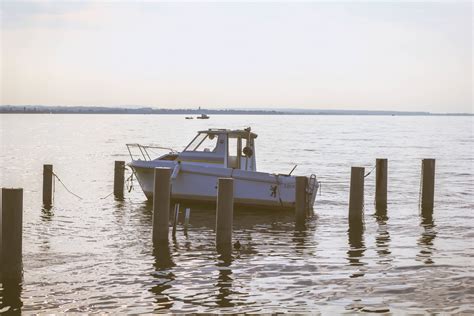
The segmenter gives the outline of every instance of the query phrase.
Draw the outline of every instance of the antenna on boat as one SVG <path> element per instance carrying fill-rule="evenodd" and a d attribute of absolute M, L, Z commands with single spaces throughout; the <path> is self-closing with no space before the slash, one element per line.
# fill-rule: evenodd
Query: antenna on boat
<path fill-rule="evenodd" d="M 296 164 L 292 169 L 289 174 L 290 176 L 294 170 L 295 170 L 298 165 Z"/>

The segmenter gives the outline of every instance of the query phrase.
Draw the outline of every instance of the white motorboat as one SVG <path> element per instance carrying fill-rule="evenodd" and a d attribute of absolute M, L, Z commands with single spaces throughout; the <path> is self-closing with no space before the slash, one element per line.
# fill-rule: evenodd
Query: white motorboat
<path fill-rule="evenodd" d="M 197 135 L 185 148 L 182 152 L 177 152 L 171 149 L 155 146 L 147 146 L 136 144 L 126 144 L 132 160 L 129 165 L 132 169 L 146 197 L 151 200 L 153 196 L 154 176 L 154 167 L 167 167 L 173 170 L 171 178 L 172 188 L 172 199 L 176 201 L 216 203 L 218 178 L 234 178 L 234 200 L 236 205 L 261 208 L 291 209 L 295 207 L 295 177 L 290 174 L 274 174 L 256 171 L 255 140 L 257 135 L 248 128 L 242 130 L 212 129 L 199 131 Z M 308 178 L 306 194 L 308 209 L 313 207 L 319 184 L 313 173 Z M 170 152 L 152 159 L 150 152 L 158 149 L 164 149 Z"/>

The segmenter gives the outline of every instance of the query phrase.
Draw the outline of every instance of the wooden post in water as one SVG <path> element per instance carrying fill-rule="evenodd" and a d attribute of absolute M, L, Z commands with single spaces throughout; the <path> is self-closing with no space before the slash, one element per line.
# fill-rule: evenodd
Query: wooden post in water
<path fill-rule="evenodd" d="M 190 215 L 191 208 L 190 210 L 190 208 L 186 208 L 185 211 L 185 216 L 184 229 L 187 230 L 189 225 Z"/>
<path fill-rule="evenodd" d="M 53 181 L 53 166 L 50 164 L 45 164 L 47 165 L 43 165 L 43 193 L 42 191 L 43 197 L 43 205 L 47 207 L 51 206 L 52 204 L 53 190 L 52 191 Z"/>
<path fill-rule="evenodd" d="M 23 188 L 2 188 L 1 203 L 1 219 L 0 223 L 1 227 L 0 246 L 0 276 L 4 279 L 10 279 L 14 280 L 21 279 L 22 273 L 22 230 L 23 196 Z"/>
<path fill-rule="evenodd" d="M 231 178 L 219 178 L 218 181 L 217 207 L 216 216 L 216 247 L 231 247 L 232 243 L 233 210 L 234 206 L 234 180 Z"/>
<path fill-rule="evenodd" d="M 153 206 L 153 220 L 152 218 L 153 226 L 152 233 L 153 243 L 161 243 L 168 242 L 169 228 L 170 197 L 171 191 L 171 184 L 170 179 L 172 170 L 169 168 L 155 168 L 154 175 L 154 183 Z"/>
<path fill-rule="evenodd" d="M 351 170 L 350 195 L 349 202 L 349 221 L 360 219 L 363 217 L 364 199 L 364 174 L 365 170 L 364 167 L 352 167 Z"/>
<path fill-rule="evenodd" d="M 124 178 L 125 162 L 123 161 L 115 161 L 114 174 L 114 195 L 119 198 L 123 198 L 124 194 Z"/>
<path fill-rule="evenodd" d="M 427 213 L 431 214 L 433 210 L 434 204 L 435 175 L 435 159 L 422 159 L 422 168 L 421 191 L 421 205 L 422 213 Z"/>
<path fill-rule="evenodd" d="M 172 231 L 172 236 L 175 237 L 176 235 L 176 231 L 178 223 L 179 215 L 180 205 L 179 203 L 175 203 L 174 208 L 173 224 Z"/>
<path fill-rule="evenodd" d="M 307 177 L 303 176 L 297 176 L 295 180 L 295 207 L 296 219 L 297 223 L 304 223 L 307 213 L 306 193 L 307 189 L 308 181 Z"/>
<path fill-rule="evenodd" d="M 387 159 L 376 159 L 376 178 L 375 197 L 375 201 L 376 213 L 386 213 L 387 207 L 387 196 L 388 180 L 387 171 L 388 163 Z"/>

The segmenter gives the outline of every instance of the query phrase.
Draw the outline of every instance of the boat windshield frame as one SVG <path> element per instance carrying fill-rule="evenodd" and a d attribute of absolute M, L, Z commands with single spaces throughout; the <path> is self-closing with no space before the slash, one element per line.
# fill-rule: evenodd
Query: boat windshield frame
<path fill-rule="evenodd" d="M 198 133 L 192 140 L 185 148 L 182 152 L 199 152 L 201 151 L 197 149 L 208 139 L 212 139 L 210 138 L 211 134 L 213 137 L 218 138 L 218 137 L 215 133 L 198 132 Z M 217 147 L 217 146 L 217 142 L 215 148 L 210 152 L 214 152 Z M 194 146 L 195 142 L 198 141 L 197 145 Z M 202 139 L 199 140 L 199 137 L 203 138 Z M 204 137 L 201 135 L 206 135 Z M 193 147 L 195 148 L 190 148 Z"/>

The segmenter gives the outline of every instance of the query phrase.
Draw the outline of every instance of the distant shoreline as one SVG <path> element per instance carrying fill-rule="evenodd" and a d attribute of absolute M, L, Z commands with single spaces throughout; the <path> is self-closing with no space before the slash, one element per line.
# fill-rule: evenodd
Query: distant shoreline
<path fill-rule="evenodd" d="M 61 106 L 56 106 L 30 105 L 20 106 L 2 105 L 0 108 L 0 114 L 125 114 L 180 115 L 198 115 L 202 114 L 213 115 L 347 115 L 384 116 L 474 116 L 474 114 L 466 113 L 441 113 L 421 112 L 399 111 L 382 111 L 360 110 L 327 110 L 323 109 L 319 110 L 300 109 L 288 110 L 263 110 L 241 109 L 172 109 L 144 107 L 140 108 L 97 107 L 91 106 L 75 106 L 71 107 Z"/>

